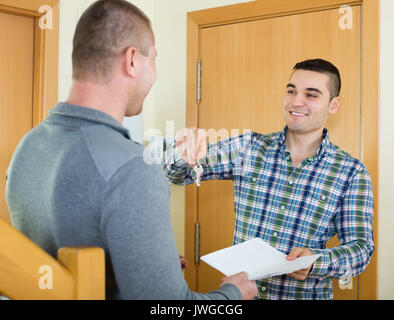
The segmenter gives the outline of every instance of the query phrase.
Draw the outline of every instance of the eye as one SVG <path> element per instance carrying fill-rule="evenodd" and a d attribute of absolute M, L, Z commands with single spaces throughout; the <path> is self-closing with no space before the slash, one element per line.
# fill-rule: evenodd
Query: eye
<path fill-rule="evenodd" d="M 309 98 L 315 98 L 318 96 L 311 94 L 307 94 L 306 96 Z"/>
<path fill-rule="evenodd" d="M 295 94 L 295 90 L 290 89 L 286 92 L 291 95 Z"/>

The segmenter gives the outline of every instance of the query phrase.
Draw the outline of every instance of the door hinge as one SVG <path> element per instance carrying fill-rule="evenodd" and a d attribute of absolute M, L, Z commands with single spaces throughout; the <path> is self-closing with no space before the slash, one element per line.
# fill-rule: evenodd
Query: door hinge
<path fill-rule="evenodd" d="M 194 260 L 195 266 L 198 266 L 199 262 L 200 254 L 200 225 L 198 221 L 196 224 L 195 222 L 195 246 L 194 250 L 195 250 Z"/>
<path fill-rule="evenodd" d="M 198 60 L 197 63 L 197 104 L 200 104 L 201 100 L 201 60 Z"/>

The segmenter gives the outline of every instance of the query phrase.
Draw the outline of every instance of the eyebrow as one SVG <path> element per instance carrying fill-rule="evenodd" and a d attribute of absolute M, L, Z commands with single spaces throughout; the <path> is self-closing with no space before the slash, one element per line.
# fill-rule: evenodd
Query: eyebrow
<path fill-rule="evenodd" d="M 316 88 L 307 88 L 304 90 L 309 91 L 310 91 L 318 93 L 322 95 L 324 94 L 321 92 L 322 91 Z M 296 86 L 294 84 L 290 83 L 288 83 L 286 87 L 287 88 L 296 88 Z"/>

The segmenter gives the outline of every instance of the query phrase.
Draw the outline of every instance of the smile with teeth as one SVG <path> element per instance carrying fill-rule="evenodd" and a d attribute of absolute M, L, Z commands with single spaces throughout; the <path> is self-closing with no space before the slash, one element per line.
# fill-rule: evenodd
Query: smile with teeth
<path fill-rule="evenodd" d="M 292 111 L 289 112 L 294 116 L 302 116 L 300 117 L 304 116 L 307 116 L 307 114 L 303 113 L 296 112 Z"/>

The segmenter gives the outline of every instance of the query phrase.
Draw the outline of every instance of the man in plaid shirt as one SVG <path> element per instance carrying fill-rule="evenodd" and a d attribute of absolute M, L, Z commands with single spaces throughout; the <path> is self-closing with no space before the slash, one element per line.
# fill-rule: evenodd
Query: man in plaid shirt
<path fill-rule="evenodd" d="M 193 167 L 197 161 L 204 167 L 201 180 L 230 179 L 234 181 L 235 226 L 233 243 L 236 244 L 255 237 L 259 237 L 287 255 L 288 261 L 306 255 L 322 254 L 310 267 L 293 273 L 257 281 L 259 299 L 333 299 L 332 278 L 340 278 L 349 273 L 354 277 L 364 271 L 369 262 L 374 249 L 372 224 L 373 216 L 373 196 L 370 176 L 366 168 L 361 162 L 330 142 L 325 126 L 329 116 L 338 112 L 341 81 L 337 68 L 328 61 L 316 59 L 296 63 L 286 89 L 283 106 L 283 112 L 286 125 L 282 131 L 270 134 L 252 132 L 222 140 L 215 144 L 206 144 L 205 130 L 184 129 L 177 132 L 176 143 L 166 149 L 165 155 L 164 172 L 172 183 L 186 185 L 194 182 L 195 174 Z M 341 244 L 334 248 L 326 248 L 326 242 L 336 234 Z"/>

